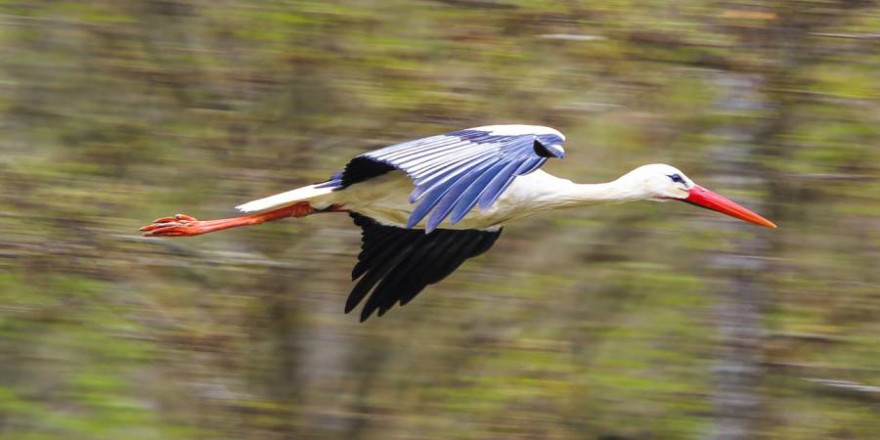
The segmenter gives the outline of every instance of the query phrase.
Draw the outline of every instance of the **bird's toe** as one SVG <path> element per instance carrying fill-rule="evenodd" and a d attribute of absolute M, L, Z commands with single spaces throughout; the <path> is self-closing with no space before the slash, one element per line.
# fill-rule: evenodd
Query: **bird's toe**
<path fill-rule="evenodd" d="M 144 232 L 143 236 L 171 236 L 194 235 L 192 230 L 193 222 L 171 222 L 167 223 L 162 223 L 145 226 L 139 229 Z"/>
<path fill-rule="evenodd" d="M 175 214 L 174 219 L 178 221 L 184 221 L 193 222 L 200 221 L 196 218 L 185 214 Z"/>
<path fill-rule="evenodd" d="M 144 236 L 170 236 L 193 235 L 192 228 L 199 220 L 191 216 L 183 214 L 175 214 L 177 215 L 159 218 L 153 221 L 153 223 L 139 228 L 140 231 L 144 232 Z"/>

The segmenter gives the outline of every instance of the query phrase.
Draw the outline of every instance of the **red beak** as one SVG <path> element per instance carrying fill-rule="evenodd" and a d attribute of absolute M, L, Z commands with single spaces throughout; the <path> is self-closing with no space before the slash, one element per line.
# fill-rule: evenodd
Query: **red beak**
<path fill-rule="evenodd" d="M 698 206 L 716 211 L 748 222 L 770 228 L 777 228 L 776 224 L 724 197 L 712 191 L 695 184 L 689 191 L 689 196 L 684 201 Z"/>

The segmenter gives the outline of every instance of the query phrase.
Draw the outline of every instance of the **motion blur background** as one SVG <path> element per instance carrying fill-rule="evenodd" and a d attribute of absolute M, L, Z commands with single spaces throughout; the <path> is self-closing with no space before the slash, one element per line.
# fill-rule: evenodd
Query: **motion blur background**
<path fill-rule="evenodd" d="M 732 2 L 697 0 L 652 2 L 516 0 L 326 1 L 180 0 L 1 0 L 0 13 L 0 439 L 880 439 L 880 82 L 880 3 L 867 0 Z M 342 312 L 361 232 L 343 215 L 290 220 L 184 240 L 142 239 L 136 229 L 156 217 L 182 212 L 204 219 L 229 216 L 236 204 L 326 178 L 359 152 L 422 136 L 498 122 L 551 125 L 568 134 L 566 159 L 547 163 L 545 171 L 583 182 L 608 181 L 643 163 L 673 163 L 697 181 L 760 212 L 780 225 L 778 230 L 762 229 L 680 203 L 639 203 L 560 212 L 509 225 L 494 248 L 406 306 L 364 324 Z"/>

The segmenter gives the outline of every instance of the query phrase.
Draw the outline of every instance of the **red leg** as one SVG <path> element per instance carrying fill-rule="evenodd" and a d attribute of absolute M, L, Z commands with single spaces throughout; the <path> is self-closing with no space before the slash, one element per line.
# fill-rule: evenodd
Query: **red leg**
<path fill-rule="evenodd" d="M 156 219 L 152 224 L 139 228 L 147 236 L 165 236 L 169 237 L 188 236 L 194 236 L 236 227 L 257 225 L 264 222 L 277 220 L 289 217 L 303 217 L 311 214 L 325 212 L 346 212 L 337 206 L 332 206 L 328 209 L 317 211 L 312 208 L 308 202 L 302 202 L 293 205 L 261 213 L 239 217 L 213 220 L 202 221 L 188 215 L 178 214 L 174 216 Z"/>

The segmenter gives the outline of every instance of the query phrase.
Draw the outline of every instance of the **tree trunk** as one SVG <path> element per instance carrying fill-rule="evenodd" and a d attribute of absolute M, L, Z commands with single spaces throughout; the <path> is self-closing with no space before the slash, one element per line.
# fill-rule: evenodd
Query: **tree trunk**
<path fill-rule="evenodd" d="M 713 400 L 715 407 L 714 425 L 709 438 L 713 440 L 745 440 L 754 438 L 761 401 L 757 388 L 762 376 L 760 358 L 762 301 L 767 296 L 759 277 L 767 269 L 760 238 L 762 231 L 744 223 L 726 222 L 731 230 L 747 228 L 752 238 L 740 241 L 733 246 L 734 252 L 718 254 L 712 261 L 713 269 L 717 270 L 721 281 L 718 285 L 717 323 L 721 340 L 717 352 L 718 360 L 715 367 L 715 386 Z M 764 187 L 767 183 L 766 177 L 749 156 L 754 146 L 759 144 L 762 130 L 756 118 L 748 117 L 756 114 L 767 105 L 760 92 L 764 80 L 762 76 L 728 72 L 718 73 L 717 83 L 721 94 L 717 106 L 719 114 L 737 115 L 716 132 L 722 140 L 713 153 L 721 180 L 736 185 L 748 180 L 749 186 Z M 744 200 L 745 204 L 760 211 L 760 205 L 753 200 Z"/>

